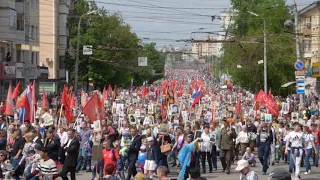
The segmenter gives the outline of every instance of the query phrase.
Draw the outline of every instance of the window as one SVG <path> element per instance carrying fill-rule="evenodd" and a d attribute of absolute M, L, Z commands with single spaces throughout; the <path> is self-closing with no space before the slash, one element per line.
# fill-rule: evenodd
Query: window
<path fill-rule="evenodd" d="M 35 56 L 35 52 L 31 52 L 31 64 L 33 65 L 34 64 Z"/>
<path fill-rule="evenodd" d="M 303 42 L 304 46 L 304 50 L 306 53 L 311 52 L 312 48 L 311 50 L 311 40 L 304 40 Z"/>
<path fill-rule="evenodd" d="M 24 30 L 24 16 L 21 14 L 17 14 L 17 30 L 25 31 Z"/>
<path fill-rule="evenodd" d="M 17 60 L 17 62 L 21 62 L 21 55 L 22 51 L 21 50 L 17 50 L 16 54 L 17 54 L 16 62 Z"/>
<path fill-rule="evenodd" d="M 16 17 L 17 15 L 15 10 L 10 9 L 10 27 L 15 27 L 16 25 Z"/>
<path fill-rule="evenodd" d="M 31 34 L 30 39 L 34 39 L 34 33 L 35 29 L 34 31 L 35 27 L 33 25 L 29 28 L 31 28 Z"/>
<path fill-rule="evenodd" d="M 38 39 L 39 36 L 38 35 L 39 31 L 38 33 L 38 26 L 35 26 L 35 39 Z"/>
<path fill-rule="evenodd" d="M 311 17 L 307 17 L 306 19 L 305 17 L 305 27 L 303 28 L 311 29 Z"/>
<path fill-rule="evenodd" d="M 35 58 L 37 67 L 39 64 L 39 52 L 35 52 Z"/>
<path fill-rule="evenodd" d="M 31 0 L 31 7 L 33 10 L 36 9 L 36 0 Z"/>

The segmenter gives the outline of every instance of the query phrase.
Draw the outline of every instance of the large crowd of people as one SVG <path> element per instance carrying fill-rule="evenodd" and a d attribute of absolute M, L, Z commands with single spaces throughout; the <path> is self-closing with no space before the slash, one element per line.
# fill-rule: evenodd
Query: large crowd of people
<path fill-rule="evenodd" d="M 87 93 L 82 92 L 78 103 L 73 97 L 68 98 L 70 102 L 70 108 L 64 107 L 64 94 L 50 103 L 49 109 L 43 109 L 33 119 L 12 117 L 2 113 L 0 117 L 0 179 L 53 179 L 60 177 L 65 180 L 69 177 L 74 180 L 78 172 L 83 171 L 92 172 L 92 179 L 123 180 L 135 179 L 140 180 L 157 178 L 161 180 L 169 179 L 170 167 L 179 167 L 178 180 L 206 179 L 200 176 L 206 173 L 213 173 L 220 169 L 227 174 L 238 171 L 242 180 L 255 180 L 259 179 L 258 175 L 249 168 L 260 165 L 263 175 L 269 175 L 271 179 L 291 179 L 291 173 L 297 179 L 301 179 L 301 169 L 306 176 L 311 173 L 314 167 L 318 167 L 320 143 L 320 123 L 318 119 L 320 107 L 320 101 L 314 96 L 308 96 L 304 104 L 298 104 L 297 96 L 293 95 L 283 98 L 264 93 L 277 107 L 277 111 L 262 99 L 258 93 L 254 94 L 234 85 L 229 81 L 219 83 L 206 71 L 202 72 L 191 70 L 166 70 L 166 79 L 150 84 L 146 83 L 141 87 L 132 87 L 128 89 L 112 88 Z M 273 173 L 268 172 L 269 166 L 279 163 L 288 163 L 288 169 L 276 169 Z M 68 120 L 68 109 L 72 109 L 74 117 L 72 121 Z M 99 103 L 92 103 L 96 95 L 99 97 Z M 230 169 L 233 163 L 237 164 L 236 169 Z M 222 167 L 217 167 L 220 160 Z M 42 108 L 40 103 L 38 109 Z"/>

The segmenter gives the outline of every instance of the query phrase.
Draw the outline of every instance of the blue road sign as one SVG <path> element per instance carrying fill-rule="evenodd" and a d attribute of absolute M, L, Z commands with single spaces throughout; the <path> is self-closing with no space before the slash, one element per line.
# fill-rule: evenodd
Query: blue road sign
<path fill-rule="evenodd" d="M 304 64 L 301 60 L 297 60 L 294 65 L 295 69 L 298 71 L 300 71 L 304 69 Z"/>

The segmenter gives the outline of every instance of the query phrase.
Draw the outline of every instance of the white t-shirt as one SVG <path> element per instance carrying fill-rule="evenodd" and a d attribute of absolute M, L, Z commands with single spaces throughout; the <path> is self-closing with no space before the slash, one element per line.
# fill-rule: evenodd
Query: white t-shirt
<path fill-rule="evenodd" d="M 297 132 L 293 131 L 288 134 L 289 135 L 288 137 L 291 143 L 291 148 L 300 148 L 298 147 L 302 148 L 303 146 L 303 140 L 304 136 L 303 132 Z"/>
<path fill-rule="evenodd" d="M 304 138 L 306 143 L 307 148 L 306 146 L 307 149 L 312 149 L 312 142 L 314 142 L 314 135 L 312 134 L 304 134 Z"/>
<path fill-rule="evenodd" d="M 240 180 L 258 180 L 258 177 L 254 171 L 250 171 L 249 173 L 245 175 L 241 174 L 240 176 Z"/>
<path fill-rule="evenodd" d="M 289 134 L 287 134 L 284 139 L 285 142 L 288 141 L 289 137 Z M 288 146 L 288 150 L 291 150 L 290 145 Z"/>

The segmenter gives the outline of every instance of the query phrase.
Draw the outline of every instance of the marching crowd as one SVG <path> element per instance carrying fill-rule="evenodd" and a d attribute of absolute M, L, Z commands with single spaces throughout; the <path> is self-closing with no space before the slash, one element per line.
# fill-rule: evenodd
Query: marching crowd
<path fill-rule="evenodd" d="M 170 167 L 180 167 L 178 180 L 206 179 L 200 174 L 213 173 L 220 169 L 227 174 L 232 173 L 231 164 L 237 163 L 236 171 L 240 171 L 240 180 L 259 180 L 258 175 L 249 168 L 261 165 L 264 176 L 268 174 L 270 179 L 289 180 L 292 172 L 297 180 L 301 178 L 301 167 L 305 168 L 304 175 L 311 174 L 313 168 L 318 167 L 320 143 L 319 100 L 314 96 L 308 97 L 304 105 L 298 105 L 295 95 L 290 96 L 286 99 L 272 96 L 271 91 L 267 96 L 277 105 L 278 113 L 274 113 L 274 108 L 266 106 L 259 96 L 246 91 L 227 82 L 226 86 L 217 84 L 208 72 L 171 70 L 166 72 L 166 80 L 137 88 L 132 87 L 128 90 L 115 88 L 111 93 L 97 92 L 92 93 L 89 101 L 81 94 L 81 105 L 83 100 L 88 104 L 96 93 L 104 100 L 103 112 L 99 112 L 95 106 L 90 106 L 91 112 L 83 110 L 89 105 L 73 109 L 77 116 L 74 121 L 65 124 L 59 119 L 64 119 L 66 115 L 61 106 L 56 107 L 57 112 L 45 110 L 56 121 L 48 126 L 47 117 L 40 115 L 32 120 L 20 120 L 4 114 L 0 115 L 0 179 L 53 179 L 60 177 L 64 180 L 68 179 L 68 175 L 74 180 L 79 171 L 92 172 L 92 179 L 120 180 L 129 180 L 133 178 L 140 180 L 152 179 L 157 178 L 161 180 L 169 179 Z M 268 172 L 269 167 L 279 163 L 288 163 L 288 169 L 275 169 L 272 173 Z M 92 114 L 101 114 L 96 119 L 92 119 Z M 222 167 L 217 167 L 220 160 Z"/>

